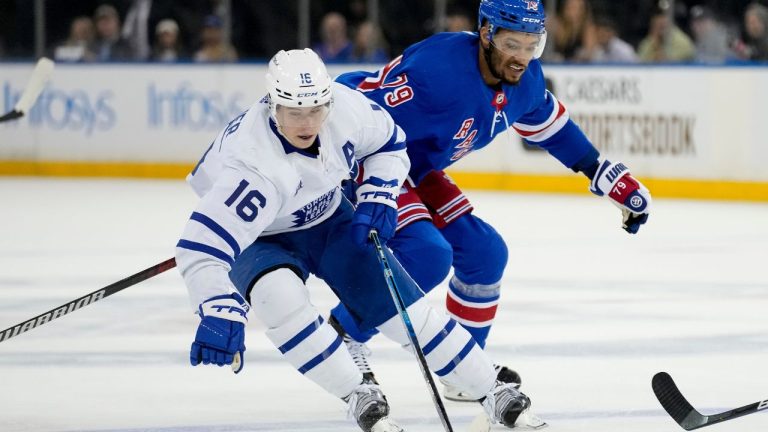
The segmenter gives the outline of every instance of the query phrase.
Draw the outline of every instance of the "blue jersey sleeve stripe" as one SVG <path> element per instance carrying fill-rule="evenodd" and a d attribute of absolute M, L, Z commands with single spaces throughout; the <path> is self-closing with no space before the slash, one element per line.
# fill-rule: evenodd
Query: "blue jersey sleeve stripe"
<path fill-rule="evenodd" d="M 229 264 L 231 268 L 234 264 L 234 260 L 231 256 L 224 252 L 216 248 L 203 244 L 182 239 L 175 245 L 179 248 L 186 249 L 203 253 L 210 255 Z"/>
<path fill-rule="evenodd" d="M 469 353 L 476 344 L 475 340 L 471 337 L 468 342 L 460 352 L 443 368 L 435 372 L 436 375 L 442 377 L 447 375 L 454 370 Z"/>
<path fill-rule="evenodd" d="M 389 139 L 387 143 L 375 152 L 377 153 L 398 151 L 406 149 L 406 145 L 405 141 L 397 141 L 398 135 L 398 131 L 396 127 L 392 135 Z"/>
<path fill-rule="evenodd" d="M 342 342 L 341 337 L 337 336 L 336 338 L 326 350 L 319 354 L 301 367 L 299 368 L 299 372 L 303 374 L 308 372 L 323 361 L 329 357 L 338 349 Z"/>
<path fill-rule="evenodd" d="M 449 320 L 446 326 L 428 343 L 422 348 L 422 351 L 425 356 L 431 352 L 447 337 L 456 325 L 456 320 Z"/>
<path fill-rule="evenodd" d="M 323 322 L 323 318 L 318 316 L 318 319 L 315 320 L 289 340 L 278 348 L 281 353 L 285 354 L 307 338 L 318 329 Z"/>
<path fill-rule="evenodd" d="M 232 235 L 221 226 L 213 220 L 205 215 L 194 211 L 189 219 L 199 222 L 208 228 L 224 240 L 232 249 L 234 253 L 234 258 L 237 259 L 241 252 L 240 247 Z"/>

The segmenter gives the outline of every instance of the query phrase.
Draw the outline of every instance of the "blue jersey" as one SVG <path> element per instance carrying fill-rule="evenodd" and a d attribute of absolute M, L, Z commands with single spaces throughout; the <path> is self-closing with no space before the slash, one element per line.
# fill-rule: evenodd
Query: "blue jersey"
<path fill-rule="evenodd" d="M 337 81 L 361 92 L 384 107 L 406 133 L 408 155 L 411 160 L 410 177 L 417 185 L 430 170 L 442 170 L 470 152 L 486 146 L 499 134 L 511 126 L 529 143 L 544 148 L 568 168 L 598 159 L 598 152 L 574 122 L 570 120 L 567 110 L 547 89 L 539 60 L 532 60 L 518 85 L 503 84 L 495 89 L 484 82 L 478 65 L 479 51 L 479 37 L 477 33 L 462 32 L 437 34 L 409 47 L 404 53 L 377 72 L 350 72 L 337 77 Z"/>

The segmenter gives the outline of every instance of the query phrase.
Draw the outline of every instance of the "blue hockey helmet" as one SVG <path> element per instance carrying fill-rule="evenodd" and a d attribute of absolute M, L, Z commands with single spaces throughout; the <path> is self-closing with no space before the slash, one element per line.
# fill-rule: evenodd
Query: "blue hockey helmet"
<path fill-rule="evenodd" d="M 526 33 L 543 34 L 545 31 L 545 24 L 546 16 L 543 4 L 538 0 L 481 0 L 479 10 L 478 27 L 481 27 L 486 20 L 489 24 L 489 34 L 493 35 L 498 28 L 504 28 L 510 30 Z"/>
<path fill-rule="evenodd" d="M 541 35 L 540 41 L 532 58 L 539 58 L 543 53 L 547 37 L 545 25 L 546 17 L 544 6 L 540 0 L 481 0 L 478 15 L 478 29 L 487 21 L 489 27 L 488 38 L 491 42 L 494 35 L 499 28 L 525 33 Z"/>

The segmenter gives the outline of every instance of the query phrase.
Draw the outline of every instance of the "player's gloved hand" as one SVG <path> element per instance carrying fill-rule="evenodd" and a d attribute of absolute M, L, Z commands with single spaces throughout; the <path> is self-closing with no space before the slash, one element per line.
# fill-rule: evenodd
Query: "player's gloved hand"
<path fill-rule="evenodd" d="M 631 234 L 637 233 L 641 225 L 647 222 L 651 201 L 651 197 L 648 189 L 631 175 L 628 168 L 622 163 L 612 163 L 605 159 L 600 164 L 590 186 L 590 191 L 599 196 L 607 195 L 622 211 L 623 219 L 623 229 Z"/>
<path fill-rule="evenodd" d="M 376 229 L 382 243 L 385 243 L 394 236 L 397 222 L 397 210 L 387 205 L 382 204 L 365 202 L 359 204 L 355 212 L 352 223 L 352 232 L 355 242 L 361 245 L 365 245 L 368 240 L 371 229 Z"/>
<path fill-rule="evenodd" d="M 352 233 L 354 241 L 360 245 L 366 245 L 371 229 L 376 229 L 383 244 L 394 236 L 397 223 L 397 194 L 399 190 L 397 180 L 385 181 L 376 177 L 369 177 L 356 190 L 358 205 L 353 217 L 352 226 Z"/>
<path fill-rule="evenodd" d="M 244 343 L 245 325 L 247 321 L 247 313 L 250 308 L 248 304 L 238 292 L 227 295 L 215 296 L 201 303 L 198 310 L 201 320 L 190 353 L 190 361 L 193 366 L 200 364 L 215 364 L 219 366 L 230 365 L 235 373 L 241 372 L 244 362 L 244 355 L 245 347 Z"/>

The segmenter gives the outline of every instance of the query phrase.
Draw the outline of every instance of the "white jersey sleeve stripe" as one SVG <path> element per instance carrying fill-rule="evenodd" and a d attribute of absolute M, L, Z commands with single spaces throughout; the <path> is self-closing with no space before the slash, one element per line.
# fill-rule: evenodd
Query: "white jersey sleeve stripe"
<path fill-rule="evenodd" d="M 523 132 L 535 132 L 539 131 L 544 128 L 548 125 L 552 123 L 558 115 L 558 112 L 562 109 L 566 109 L 565 108 L 554 95 L 547 90 L 546 93 L 546 99 L 551 99 L 553 107 L 547 119 L 542 122 L 535 124 L 528 124 L 519 122 L 515 122 L 512 126 L 516 129 Z"/>
<path fill-rule="evenodd" d="M 545 121 L 535 124 L 529 124 L 518 122 L 513 123 L 513 128 L 524 138 L 529 141 L 536 142 L 542 141 L 550 137 L 560 130 L 567 122 L 569 115 L 565 106 L 558 101 L 556 97 L 548 91 L 546 93 L 547 99 L 550 99 L 552 104 L 552 111 Z"/>
<path fill-rule="evenodd" d="M 551 137 L 561 130 L 569 121 L 569 116 L 566 110 L 562 115 L 557 118 L 554 123 L 543 129 L 535 133 L 525 134 L 521 134 L 523 138 L 530 142 L 542 142 Z"/>
<path fill-rule="evenodd" d="M 234 263 L 234 259 L 228 254 L 216 248 L 204 244 L 183 239 L 182 239 L 177 243 L 176 247 L 206 254 L 211 256 L 228 264 L 231 268 Z"/>
<path fill-rule="evenodd" d="M 201 223 L 224 240 L 231 248 L 234 253 L 234 259 L 237 259 L 241 252 L 240 247 L 234 237 L 220 225 L 210 218 L 201 213 L 193 212 L 190 219 Z"/>

